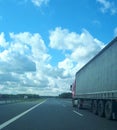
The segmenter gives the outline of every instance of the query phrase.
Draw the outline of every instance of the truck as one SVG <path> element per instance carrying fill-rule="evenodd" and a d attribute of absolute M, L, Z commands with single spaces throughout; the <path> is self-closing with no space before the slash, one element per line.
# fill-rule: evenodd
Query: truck
<path fill-rule="evenodd" d="M 101 117 L 105 117 L 108 119 L 117 119 L 117 37 L 116 37 L 108 44 L 95 56 L 79 70 L 76 72 L 75 76 L 75 80 L 73 84 L 71 85 L 72 95 L 72 102 L 73 106 L 77 106 L 79 110 L 80 109 L 87 107 L 95 114 L 100 116 Z"/>

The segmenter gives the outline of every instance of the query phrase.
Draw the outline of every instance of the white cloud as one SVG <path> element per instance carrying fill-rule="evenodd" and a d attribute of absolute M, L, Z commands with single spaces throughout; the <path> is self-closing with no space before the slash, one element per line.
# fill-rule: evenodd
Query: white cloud
<path fill-rule="evenodd" d="M 46 4 L 44 5 L 48 4 L 49 0 L 31 0 L 34 5 L 38 7 L 39 7 L 43 4 Z"/>
<path fill-rule="evenodd" d="M 7 41 L 6 41 L 4 32 L 0 34 L 0 93 L 34 93 L 42 95 L 55 95 L 59 94 L 63 92 L 69 91 L 69 87 L 73 80 L 75 74 L 78 69 L 82 66 L 104 46 L 104 44 L 100 41 L 92 36 L 88 31 L 84 29 L 81 34 L 79 34 L 75 32 L 71 32 L 67 29 L 63 29 L 59 27 L 55 28 L 55 30 L 51 30 L 50 33 L 50 42 L 49 47 L 51 47 L 51 49 L 55 49 L 63 54 L 63 49 L 64 51 L 65 58 L 57 63 L 57 66 L 53 66 L 51 65 L 51 61 L 52 55 L 48 54 L 50 48 L 47 48 L 48 45 L 46 45 L 40 34 L 36 33 L 32 34 L 28 32 L 20 33 L 16 34 L 12 33 L 9 34 L 11 40 Z"/>
<path fill-rule="evenodd" d="M 57 67 L 53 67 L 49 62 L 51 58 L 51 56 L 47 53 L 48 49 L 44 42 L 42 38 L 39 33 L 32 34 L 28 32 L 23 32 L 25 33 L 20 33 L 16 34 L 12 33 L 9 34 L 10 38 L 9 42 L 6 41 L 4 33 L 1 33 L 0 38 L 1 36 L 0 49 L 0 93 L 34 93 L 42 95 L 55 95 L 59 94 L 64 91 L 68 91 L 69 87 L 68 82 L 66 84 L 66 78 L 64 82 L 64 78 L 65 78 L 62 74 L 63 70 Z M 59 86 L 60 84 L 64 84 L 64 86 Z M 62 83 L 58 82 L 61 81 Z"/>
<path fill-rule="evenodd" d="M 45 81 L 47 80 L 48 82 L 47 74 L 44 78 L 44 73 L 43 71 L 47 72 L 48 67 L 47 69 L 46 65 L 51 57 L 48 53 L 47 55 L 47 49 L 43 40 L 40 35 L 36 33 L 34 34 L 29 33 L 27 32 L 23 32 L 25 33 L 13 34 L 15 33 L 10 33 L 10 42 L 6 42 L 5 38 L 4 33 L 1 33 L 0 38 L 0 75 L 2 76 L 0 86 L 2 85 L 2 90 L 0 90 L 0 92 L 13 93 L 11 92 L 18 93 L 23 92 L 22 89 L 24 90 L 24 88 L 27 89 L 26 92 L 33 92 L 34 94 L 37 90 L 35 89 L 40 86 L 44 82 L 49 83 Z M 9 91 L 13 89 L 11 88 L 14 88 L 14 91 Z M 44 87 L 48 86 L 47 85 L 46 83 Z M 43 82 L 41 82 L 42 80 L 43 78 Z M 31 90 L 31 88 L 33 88 L 32 91 Z"/>
<path fill-rule="evenodd" d="M 69 30 L 65 29 L 60 28 L 62 27 L 59 27 L 55 28 L 55 30 L 51 30 L 50 33 L 50 46 L 51 48 L 55 48 L 61 50 L 70 50 L 74 49 L 75 45 L 77 45 L 78 40 L 79 36 L 79 35 L 74 32 L 69 32 Z"/>
<path fill-rule="evenodd" d="M 47 49 L 43 40 L 41 36 L 37 33 L 36 33 L 33 35 L 27 32 L 23 32 L 25 33 L 20 33 L 15 35 L 12 33 L 10 33 L 10 37 L 14 40 L 16 44 L 12 44 L 13 48 L 12 46 L 12 52 L 14 48 L 14 50 L 15 50 L 19 49 L 18 50 L 20 54 L 24 54 L 31 57 L 28 58 L 31 58 L 33 60 L 41 60 L 41 62 L 44 61 L 48 60 L 51 57 L 46 53 Z"/>
<path fill-rule="evenodd" d="M 117 26 L 114 30 L 114 36 L 117 36 Z"/>
<path fill-rule="evenodd" d="M 8 41 L 7 43 L 4 37 L 4 35 L 3 31 L 0 35 L 0 47 L 3 47 L 4 48 L 8 46 L 9 45 Z"/>
<path fill-rule="evenodd" d="M 103 43 L 97 39 L 92 36 L 87 30 L 83 29 L 82 33 L 80 34 L 78 34 L 74 32 L 69 32 L 69 30 L 60 28 L 55 28 L 55 30 L 50 31 L 50 47 L 55 49 L 64 50 L 66 54 L 66 56 L 64 60 L 59 62 L 58 64 L 58 68 L 60 68 L 64 70 L 63 72 L 63 76 L 71 75 L 71 76 L 75 74 L 78 69 L 79 69 L 95 55 L 104 47 L 104 43 Z M 68 54 L 67 51 L 70 50 L 70 51 Z"/>
<path fill-rule="evenodd" d="M 62 61 L 58 63 L 58 68 L 66 70 L 63 72 L 63 76 L 70 76 L 68 75 L 72 73 L 72 68 L 74 67 L 73 62 L 71 59 L 66 57 L 67 58 Z"/>
<path fill-rule="evenodd" d="M 33 35 L 29 33 L 24 33 L 16 34 L 10 33 L 10 38 L 11 36 L 12 41 L 13 42 L 9 43 L 9 47 L 8 47 L 0 53 L 0 57 L 1 61 L 0 60 L 1 66 L 0 70 L 3 71 L 14 72 L 21 73 L 25 72 L 36 71 L 36 62 L 40 61 L 38 60 L 44 61 L 48 59 L 49 57 L 49 56 L 46 52 L 46 47 L 44 43 L 44 42 L 39 34 L 35 34 Z M 2 38 L 3 34 L 1 34 L 2 40 L 1 41 L 1 45 L 4 41 L 4 45 L 6 45 L 5 39 L 3 37 Z M 10 67 L 7 67 L 8 66 Z"/>
<path fill-rule="evenodd" d="M 113 2 L 111 2 L 107 0 L 97 0 L 97 2 L 99 2 L 102 6 L 100 9 L 102 13 L 105 13 L 110 12 L 112 15 L 117 13 L 117 9 L 115 3 Z"/>

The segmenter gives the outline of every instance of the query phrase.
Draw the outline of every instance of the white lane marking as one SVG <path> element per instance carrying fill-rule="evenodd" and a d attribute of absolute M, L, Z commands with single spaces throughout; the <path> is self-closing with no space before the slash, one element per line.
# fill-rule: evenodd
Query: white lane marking
<path fill-rule="evenodd" d="M 7 126 L 18 119 L 26 114 L 37 107 L 45 102 L 46 100 L 36 105 L 22 113 L 7 121 L 0 125 L 0 130 Z"/>
<path fill-rule="evenodd" d="M 83 117 L 83 114 L 80 113 L 74 110 L 73 111 L 73 112 L 82 117 Z"/>

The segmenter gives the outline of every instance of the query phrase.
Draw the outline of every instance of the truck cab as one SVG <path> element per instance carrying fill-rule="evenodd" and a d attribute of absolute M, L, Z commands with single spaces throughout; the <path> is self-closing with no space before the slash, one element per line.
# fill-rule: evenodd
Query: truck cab
<path fill-rule="evenodd" d="M 76 96 L 76 79 L 72 85 L 70 85 L 70 89 L 72 93 L 72 103 L 73 107 L 77 106 L 78 104 L 78 100 Z"/>

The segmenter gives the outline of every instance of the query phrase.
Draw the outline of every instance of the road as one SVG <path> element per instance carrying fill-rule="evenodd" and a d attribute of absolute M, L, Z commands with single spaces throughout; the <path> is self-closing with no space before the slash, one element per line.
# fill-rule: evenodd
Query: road
<path fill-rule="evenodd" d="M 72 107 L 71 102 L 70 100 L 60 99 L 47 99 L 47 100 L 43 102 L 40 104 L 37 102 L 24 102 L 20 103 L 8 104 L 0 105 L 0 129 L 3 130 L 117 130 L 117 121 L 111 121 L 104 118 L 102 118 L 92 114 L 92 113 L 87 110 L 78 110 L 78 111 L 73 108 Z"/>

